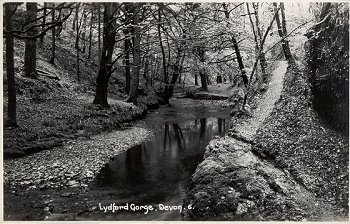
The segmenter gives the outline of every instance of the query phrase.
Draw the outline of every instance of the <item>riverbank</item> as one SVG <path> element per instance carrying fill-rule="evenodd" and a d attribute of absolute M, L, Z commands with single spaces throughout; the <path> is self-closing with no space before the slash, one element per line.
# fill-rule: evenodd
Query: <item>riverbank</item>
<path fill-rule="evenodd" d="M 189 99 L 173 99 L 170 106 L 165 105 L 156 110 L 150 112 L 145 120 L 130 123 L 131 127 L 91 137 L 91 139 L 83 139 L 71 141 L 68 145 L 41 152 L 21 158 L 5 160 L 6 182 L 4 194 L 5 199 L 4 216 L 6 220 L 118 220 L 122 217 L 126 220 L 176 220 L 181 219 L 180 213 L 163 212 L 159 211 L 147 215 L 132 213 L 126 213 L 106 214 L 98 208 L 99 203 L 106 205 L 111 203 L 124 204 L 125 202 L 141 204 L 146 203 L 180 205 L 188 187 L 188 181 L 198 163 L 202 158 L 205 147 L 213 136 L 221 136 L 226 132 L 228 125 L 229 109 L 215 106 L 204 106 L 201 102 Z M 45 161 L 41 164 L 36 164 L 39 158 Z M 130 183 L 134 179 L 135 184 Z"/>
<path fill-rule="evenodd" d="M 271 80 L 269 88 L 257 109 L 253 111 L 253 117 L 246 119 L 235 119 L 229 133 L 225 137 L 211 141 L 206 150 L 205 159 L 198 167 L 192 179 L 191 188 L 188 196 L 185 200 L 184 206 L 191 205 L 193 209 L 184 211 L 184 220 L 213 220 L 256 221 L 281 220 L 304 221 L 346 220 L 346 210 L 337 204 L 346 204 L 348 200 L 344 198 L 348 191 L 343 181 L 348 178 L 347 173 L 348 167 L 346 162 L 348 157 L 345 153 L 348 147 L 347 139 L 323 126 L 311 108 L 310 99 L 310 89 L 305 75 L 295 66 L 289 66 L 284 80 L 282 93 L 275 92 L 269 95 L 273 82 L 283 79 L 282 73 L 277 73 Z M 338 203 L 331 203 L 326 195 L 326 191 L 335 192 L 331 186 L 342 192 L 338 198 Z M 325 164 L 327 157 L 334 158 L 333 165 L 328 167 L 327 171 L 321 164 Z M 305 176 L 304 180 L 320 180 L 322 173 L 330 173 L 322 182 L 313 181 L 305 182 L 300 176 Z M 322 194 L 316 194 L 312 189 L 321 183 Z M 323 140 L 318 141 L 319 133 L 313 130 L 320 130 L 324 131 Z M 324 148 L 329 148 L 324 156 L 319 156 L 324 152 Z M 296 172 L 302 175 L 296 176 Z M 260 116 L 254 117 L 256 113 Z M 313 158 L 317 158 L 315 163 Z M 331 178 L 331 174 L 336 175 Z M 339 182 L 334 182 L 337 178 Z"/>

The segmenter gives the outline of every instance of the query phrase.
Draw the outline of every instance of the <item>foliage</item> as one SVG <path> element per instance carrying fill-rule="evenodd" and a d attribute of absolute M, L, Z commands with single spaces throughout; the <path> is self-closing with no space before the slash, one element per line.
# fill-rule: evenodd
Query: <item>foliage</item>
<path fill-rule="evenodd" d="M 309 39 L 306 45 L 308 70 L 314 96 L 314 106 L 321 116 L 327 120 L 330 125 L 348 134 L 349 118 L 349 88 L 349 22 L 348 15 L 349 11 L 348 4 L 342 3 L 324 3 L 320 14 L 318 18 L 320 22 L 314 25 L 307 34 Z"/>

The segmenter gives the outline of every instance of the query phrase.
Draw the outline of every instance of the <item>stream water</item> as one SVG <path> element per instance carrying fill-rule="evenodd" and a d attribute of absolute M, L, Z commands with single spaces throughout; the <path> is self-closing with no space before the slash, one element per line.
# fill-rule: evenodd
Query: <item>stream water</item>
<path fill-rule="evenodd" d="M 164 106 L 159 109 L 149 113 L 144 121 L 154 132 L 153 137 L 148 141 L 134 147 L 116 157 L 103 167 L 96 179 L 95 188 L 104 194 L 98 209 L 99 211 L 94 218 L 105 220 L 181 220 L 181 206 L 189 185 L 191 177 L 197 166 L 202 160 L 206 145 L 215 136 L 223 136 L 228 128 L 229 124 L 229 113 L 228 109 L 211 106 L 205 106 L 191 99 L 174 99 L 170 106 Z M 111 208 L 114 202 L 114 210 L 102 210 Z"/>

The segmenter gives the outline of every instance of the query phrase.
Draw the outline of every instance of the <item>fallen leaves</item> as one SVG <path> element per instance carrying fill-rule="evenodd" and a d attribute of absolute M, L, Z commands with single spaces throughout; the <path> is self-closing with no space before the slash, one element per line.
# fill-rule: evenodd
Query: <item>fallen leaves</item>
<path fill-rule="evenodd" d="M 92 180 L 103 165 L 109 161 L 109 159 L 115 156 L 121 152 L 143 141 L 150 135 L 150 131 L 139 127 L 132 128 L 94 136 L 89 140 L 74 141 L 68 145 L 50 150 L 43 151 L 26 157 L 10 160 L 5 160 L 4 165 L 5 170 L 4 175 L 4 183 L 9 185 L 13 188 L 21 187 L 30 190 L 37 189 L 41 190 L 51 188 L 80 187 L 87 187 L 87 184 Z"/>

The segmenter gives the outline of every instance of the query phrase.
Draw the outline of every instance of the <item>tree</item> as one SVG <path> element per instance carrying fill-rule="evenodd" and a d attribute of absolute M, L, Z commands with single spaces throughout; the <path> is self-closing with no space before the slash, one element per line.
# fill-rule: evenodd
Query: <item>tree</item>
<path fill-rule="evenodd" d="M 227 31 L 230 32 L 230 35 L 234 50 L 235 50 L 237 62 L 238 62 L 239 68 L 241 72 L 241 76 L 243 80 L 243 82 L 246 88 L 248 87 L 248 78 L 245 69 L 243 61 L 238 44 L 234 33 L 233 33 L 229 30 Z M 230 18 L 230 12 L 228 9 L 228 5 L 225 3 L 222 4 L 223 7 L 225 16 L 227 20 Z M 227 23 L 227 27 L 228 29 L 233 29 L 231 28 L 229 23 Z"/>
<path fill-rule="evenodd" d="M 124 17 L 125 29 L 124 27 L 123 32 L 125 37 L 124 42 L 124 56 L 125 76 L 125 81 L 126 79 L 125 90 L 128 95 L 130 92 L 130 82 L 131 78 L 130 71 L 131 66 L 130 65 L 130 52 L 132 47 L 130 30 L 132 13 L 132 7 L 131 3 L 125 3 L 123 8 L 125 16 Z"/>
<path fill-rule="evenodd" d="M 52 64 L 55 64 L 55 57 L 56 39 L 55 30 L 57 29 L 53 28 L 52 28 L 51 32 L 52 36 L 52 42 L 51 53 L 51 57 L 49 62 Z M 55 3 L 51 3 L 52 5 L 52 22 L 56 21 L 55 20 Z"/>
<path fill-rule="evenodd" d="M 130 92 L 127 100 L 128 102 L 132 102 L 137 105 L 138 88 L 139 84 L 139 77 L 141 62 L 141 46 L 140 48 L 141 40 L 140 15 L 141 5 L 141 4 L 142 3 L 134 3 L 133 8 L 132 32 L 133 38 L 132 36 L 133 44 L 133 62 L 131 76 Z"/>
<path fill-rule="evenodd" d="M 254 7 L 255 22 L 257 31 L 258 49 L 258 58 L 259 56 L 261 70 L 263 74 L 263 78 L 265 78 L 266 70 L 267 63 L 266 62 L 265 54 L 263 50 L 264 48 L 264 44 L 262 41 L 263 37 L 262 34 L 260 21 L 259 14 L 259 3 L 252 3 L 253 9 Z"/>
<path fill-rule="evenodd" d="M 90 24 L 89 27 L 89 41 L 88 54 L 87 58 L 90 59 L 91 55 L 92 41 L 93 31 L 92 27 L 93 28 L 94 12 L 93 7 L 91 10 Z"/>
<path fill-rule="evenodd" d="M 26 39 L 25 44 L 25 52 L 24 69 L 25 77 L 32 78 L 37 78 L 36 63 L 36 59 L 37 59 L 36 55 L 37 41 L 36 39 Z M 28 2 L 26 3 L 27 15 L 27 21 L 35 21 L 37 17 L 37 3 L 33 2 Z M 38 32 L 36 27 L 28 31 L 28 35 L 32 36 L 36 36 Z M 33 24 L 35 27 L 36 23 L 35 22 L 31 24 Z"/>
<path fill-rule="evenodd" d="M 10 33 L 6 36 L 6 71 L 8 87 L 8 107 L 6 125 L 8 127 L 17 127 L 16 104 L 16 96 L 15 81 L 14 58 L 14 40 L 13 36 L 10 32 L 12 31 L 12 17 L 17 6 L 13 3 L 5 3 L 4 5 L 5 11 L 5 15 L 4 19 L 5 25 L 5 30 Z"/>
<path fill-rule="evenodd" d="M 208 91 L 207 75 L 206 72 L 205 55 L 205 49 L 204 51 L 203 47 L 198 47 L 197 50 L 197 52 L 199 59 L 200 64 L 199 69 L 199 74 L 201 81 L 201 86 L 203 90 Z"/>
<path fill-rule="evenodd" d="M 282 18 L 282 24 L 277 9 L 278 8 L 277 3 L 273 3 L 275 10 L 275 11 L 277 14 L 276 19 L 276 23 L 278 28 L 278 32 L 281 39 L 282 47 L 286 60 L 291 61 L 293 61 L 293 58 L 291 54 L 291 50 L 290 49 L 288 40 L 286 39 L 287 33 L 286 26 L 284 4 L 280 2 L 280 6 Z"/>
<path fill-rule="evenodd" d="M 163 3 L 159 3 L 158 8 L 158 23 L 157 28 L 159 41 L 159 45 L 161 49 L 162 57 L 163 75 L 164 75 L 163 80 L 164 78 L 164 84 L 167 85 L 168 85 L 168 77 L 166 61 L 165 50 L 163 44 L 161 32 L 161 28 L 162 18 L 161 14 L 163 9 Z M 170 52 L 170 49 L 169 50 Z"/>
<path fill-rule="evenodd" d="M 112 67 L 112 58 L 114 49 L 116 32 L 116 20 L 112 18 L 116 12 L 118 4 L 116 3 L 103 3 L 104 7 L 103 22 L 104 26 L 103 27 L 103 41 L 102 50 L 99 68 L 98 75 L 96 81 L 96 90 L 95 97 L 93 103 L 101 105 L 103 107 L 109 107 L 107 99 L 108 82 L 111 75 Z"/>
<path fill-rule="evenodd" d="M 16 24 L 16 28 L 20 27 L 19 26 L 18 21 L 14 22 L 13 16 L 16 12 L 17 8 L 21 3 L 5 3 L 4 6 L 5 11 L 4 22 L 4 36 L 6 40 L 6 70 L 7 76 L 8 98 L 8 114 L 6 124 L 6 126 L 13 127 L 17 127 L 16 106 L 16 96 L 15 81 L 14 58 L 14 38 L 22 39 L 27 40 L 35 40 L 45 35 L 47 31 L 54 28 L 59 25 L 66 21 L 72 12 L 71 8 L 72 4 L 66 5 L 62 2 L 58 7 L 61 9 L 66 8 L 70 9 L 70 13 L 65 16 L 64 18 L 59 21 L 52 20 L 51 22 L 38 25 L 36 23 L 41 17 L 37 18 L 29 13 L 31 19 L 24 21 L 20 29 L 15 29 L 12 24 Z M 25 62 L 31 65 L 36 70 L 36 63 L 32 64 L 28 62 L 32 62 L 28 55 L 33 52 L 27 50 Z M 36 15 L 36 6 L 28 5 L 29 12 L 33 12 L 33 10 Z M 41 27 L 46 27 L 38 34 L 36 28 Z M 47 14 L 44 14 L 43 17 L 47 16 Z M 36 54 L 34 59 L 36 62 Z M 56 9 L 53 6 L 52 10 Z"/>
<path fill-rule="evenodd" d="M 44 24 L 46 23 L 47 9 L 47 4 L 45 1 L 43 9 L 43 16 L 42 20 L 43 18 L 42 22 L 43 21 L 42 23 Z M 40 39 L 40 43 L 43 44 L 44 40 L 45 34 L 41 36 Z M 45 29 L 45 26 L 43 24 L 42 29 L 42 33 Z"/>

